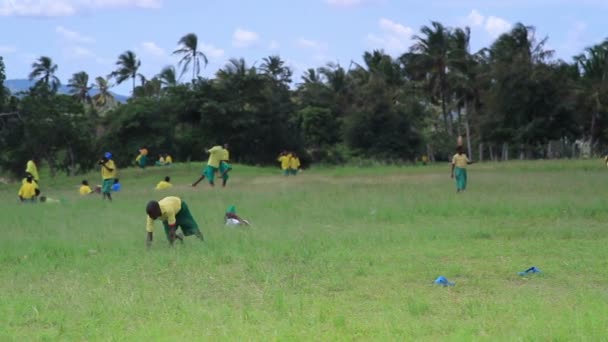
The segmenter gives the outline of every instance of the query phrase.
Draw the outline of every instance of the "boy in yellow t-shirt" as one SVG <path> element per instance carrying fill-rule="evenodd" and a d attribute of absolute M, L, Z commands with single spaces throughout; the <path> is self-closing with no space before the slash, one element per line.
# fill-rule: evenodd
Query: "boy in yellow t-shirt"
<path fill-rule="evenodd" d="M 109 201 L 112 201 L 111 193 L 114 180 L 117 176 L 117 172 L 115 164 L 112 159 L 112 155 L 110 152 L 106 152 L 103 158 L 97 163 L 101 165 L 102 187 L 102 193 L 104 201 L 107 197 Z"/>
<path fill-rule="evenodd" d="M 222 186 L 225 187 L 228 179 L 229 179 L 229 175 L 228 173 L 232 170 L 232 166 L 229 162 L 230 158 L 230 154 L 228 149 L 229 145 L 226 143 L 223 147 L 223 151 L 220 160 L 219 172 L 222 177 Z"/>
<path fill-rule="evenodd" d="M 289 171 L 291 175 L 297 175 L 298 171 L 300 167 L 300 161 L 296 153 L 292 153 L 291 158 L 289 162 Z"/>
<path fill-rule="evenodd" d="M 159 182 L 156 187 L 155 190 L 163 190 L 168 189 L 172 187 L 172 185 L 170 182 L 170 177 L 168 176 L 164 178 L 164 180 Z"/>
<path fill-rule="evenodd" d="M 202 170 L 202 174 L 192 185 L 192 187 L 196 187 L 199 183 L 207 177 L 209 182 L 210 186 L 214 186 L 215 173 L 219 170 L 221 159 L 224 153 L 224 149 L 221 146 L 217 145 L 208 150 L 209 158 L 206 167 Z"/>
<path fill-rule="evenodd" d="M 83 180 L 79 189 L 79 191 L 80 195 L 84 196 L 93 193 L 93 191 L 90 187 L 87 180 Z"/>
<path fill-rule="evenodd" d="M 28 175 L 26 178 L 26 181 L 22 184 L 18 193 L 19 198 L 21 202 L 34 202 L 36 197 L 36 188 L 34 184 L 33 185 L 34 180 L 32 176 Z"/>
<path fill-rule="evenodd" d="M 289 176 L 289 168 L 290 164 L 291 154 L 288 154 L 287 151 L 282 151 L 277 160 L 281 165 L 281 169 L 283 172 L 285 176 Z"/>
<path fill-rule="evenodd" d="M 159 201 L 150 201 L 146 207 L 147 218 L 146 227 L 147 234 L 146 245 L 150 247 L 153 240 L 154 221 L 160 219 L 163 224 L 167 238 L 172 246 L 176 238 L 182 242 L 185 236 L 194 235 L 202 241 L 204 241 L 203 235 L 200 231 L 198 225 L 192 216 L 186 203 L 178 197 L 164 197 Z M 178 227 L 182 229 L 183 235 L 176 232 Z"/>
<path fill-rule="evenodd" d="M 463 147 L 458 145 L 457 149 L 457 153 L 453 156 L 452 160 L 451 173 L 451 177 L 456 179 L 457 192 L 463 192 L 466 190 L 467 182 L 467 171 L 466 169 L 467 165 L 474 163 L 468 159 L 467 155 L 463 151 Z"/>
<path fill-rule="evenodd" d="M 167 165 L 167 166 L 172 164 L 173 162 L 173 160 L 171 156 L 167 154 L 164 155 L 165 165 Z"/>

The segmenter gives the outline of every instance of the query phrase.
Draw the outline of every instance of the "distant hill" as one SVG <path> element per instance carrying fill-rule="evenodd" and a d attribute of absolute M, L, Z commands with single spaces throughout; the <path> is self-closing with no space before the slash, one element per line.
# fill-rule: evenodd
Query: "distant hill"
<path fill-rule="evenodd" d="M 11 80 L 6 80 L 3 85 L 10 90 L 11 94 L 15 94 L 21 92 L 28 91 L 36 82 L 25 79 L 13 79 Z M 129 97 L 111 92 L 111 93 L 117 101 L 122 103 L 126 103 Z M 70 90 L 67 86 L 62 84 L 58 89 L 58 93 L 63 94 L 70 94 L 69 90 Z M 91 97 L 95 95 L 99 92 L 95 89 L 91 89 L 89 93 Z"/>

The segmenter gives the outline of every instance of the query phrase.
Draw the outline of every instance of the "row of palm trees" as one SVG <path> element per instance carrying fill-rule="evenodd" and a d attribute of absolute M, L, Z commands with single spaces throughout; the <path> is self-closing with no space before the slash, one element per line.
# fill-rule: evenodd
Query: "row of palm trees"
<path fill-rule="evenodd" d="M 89 85 L 89 75 L 83 71 L 75 73 L 69 81 L 68 86 L 72 94 L 83 102 L 93 103 L 99 107 L 103 107 L 113 102 L 113 97 L 109 90 L 113 85 L 112 80 L 118 85 L 130 79 L 132 80 L 132 90 L 135 94 L 136 79 L 140 79 L 142 87 L 149 82 L 152 86 L 165 87 L 175 86 L 179 80 L 188 70 L 192 70 L 192 79 L 196 79 L 200 73 L 202 61 L 204 67 L 209 63 L 205 54 L 198 49 L 198 36 L 193 33 L 188 33 L 178 40 L 178 49 L 173 54 L 181 57 L 178 66 L 182 68 L 179 77 L 175 66 L 168 66 L 162 69 L 160 73 L 148 81 L 139 71 L 142 62 L 133 51 L 129 50 L 119 55 L 116 63 L 117 69 L 105 77 L 97 77 L 93 85 Z M 29 80 L 36 80 L 47 85 L 55 92 L 61 84 L 56 74 L 58 67 L 49 56 L 41 56 L 32 65 L 32 70 L 29 76 Z M 98 93 L 91 98 L 89 94 L 92 89 L 96 89 Z"/>

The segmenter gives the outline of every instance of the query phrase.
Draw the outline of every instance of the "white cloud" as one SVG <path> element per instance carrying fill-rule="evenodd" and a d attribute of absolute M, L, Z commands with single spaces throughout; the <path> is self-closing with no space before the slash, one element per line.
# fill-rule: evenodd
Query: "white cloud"
<path fill-rule="evenodd" d="M 246 30 L 239 28 L 237 28 L 233 34 L 233 39 L 232 43 L 234 47 L 240 48 L 244 48 L 249 47 L 253 45 L 259 41 L 259 34 L 255 32 Z"/>
<path fill-rule="evenodd" d="M 156 9 L 162 7 L 162 0 L 0 0 L 0 16 L 16 16 L 39 17 L 50 17 L 71 16 L 83 11 L 100 9 L 135 8 Z"/>
<path fill-rule="evenodd" d="M 95 56 L 93 52 L 90 50 L 86 48 L 78 46 L 76 46 L 68 48 L 68 50 L 72 56 L 79 57 L 91 57 Z"/>
<path fill-rule="evenodd" d="M 308 39 L 303 38 L 299 38 L 297 42 L 297 45 L 301 48 L 311 49 L 316 50 L 325 50 L 327 49 L 327 45 L 326 43 Z"/>
<path fill-rule="evenodd" d="M 380 35 L 371 33 L 366 36 L 367 40 L 370 45 L 375 48 L 379 48 L 384 50 L 390 54 L 400 54 L 406 52 L 411 44 L 412 37 L 414 34 L 414 30 L 410 27 L 397 23 L 385 18 L 380 18 L 378 25 L 382 33 Z"/>
<path fill-rule="evenodd" d="M 166 54 L 165 50 L 157 45 L 155 42 L 149 41 L 145 41 L 147 42 L 143 42 L 139 45 L 138 50 L 140 50 L 144 53 L 152 56 L 159 57 L 164 57 Z"/>
<path fill-rule="evenodd" d="M 18 49 L 14 46 L 10 45 L 0 45 L 0 54 L 11 54 L 16 52 L 17 50 Z"/>
<path fill-rule="evenodd" d="M 475 9 L 473 9 L 470 14 L 466 17 L 466 21 L 469 26 L 473 27 L 477 27 L 482 26 L 485 20 L 485 18 L 480 12 Z"/>
<path fill-rule="evenodd" d="M 92 37 L 86 36 L 79 33 L 75 31 L 70 30 L 62 26 L 57 26 L 55 30 L 57 34 L 61 36 L 62 38 L 68 42 L 73 43 L 84 43 L 82 44 L 94 43 L 95 41 Z"/>
<path fill-rule="evenodd" d="M 492 38 L 496 38 L 502 34 L 508 31 L 512 28 L 512 24 L 508 21 L 500 17 L 494 16 L 484 16 L 482 13 L 475 9 L 473 9 L 469 14 L 469 15 L 462 20 L 463 24 L 464 24 L 472 28 L 478 28 L 483 29 L 483 31 Z"/>
<path fill-rule="evenodd" d="M 489 16 L 486 20 L 485 25 L 485 29 L 487 33 L 491 36 L 495 38 L 506 32 L 510 30 L 512 26 L 512 24 L 506 20 L 502 18 L 493 16 Z"/>
<path fill-rule="evenodd" d="M 268 48 L 271 50 L 278 50 L 280 48 L 280 44 L 275 40 L 271 40 L 273 41 L 270 41 Z"/>
<path fill-rule="evenodd" d="M 209 59 L 218 59 L 223 57 L 225 53 L 223 49 L 216 47 L 215 46 L 211 44 L 199 43 L 199 50 L 205 54 L 208 58 Z"/>

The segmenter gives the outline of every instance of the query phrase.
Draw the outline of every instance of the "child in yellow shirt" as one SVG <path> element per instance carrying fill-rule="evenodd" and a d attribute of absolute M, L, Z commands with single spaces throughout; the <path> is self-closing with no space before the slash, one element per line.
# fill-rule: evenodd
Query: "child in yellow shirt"
<path fill-rule="evenodd" d="M 300 161 L 296 153 L 292 153 L 291 158 L 289 162 L 289 171 L 291 175 L 297 175 L 299 169 L 301 164 L 300 165 Z"/>
<path fill-rule="evenodd" d="M 285 176 L 289 176 L 290 171 L 289 170 L 291 155 L 286 152 L 288 151 L 282 151 L 277 160 L 281 165 L 281 169 L 283 172 Z"/>
<path fill-rule="evenodd" d="M 160 181 L 157 185 L 155 189 L 158 190 L 163 190 L 168 189 L 172 187 L 172 185 L 170 182 L 170 177 L 166 176 L 163 181 Z"/>
<path fill-rule="evenodd" d="M 80 195 L 84 196 L 93 193 L 93 191 L 90 187 L 87 180 L 83 180 L 80 187 L 79 191 Z"/>
<path fill-rule="evenodd" d="M 474 163 L 469 160 L 467 156 L 464 152 L 462 146 L 457 146 L 457 153 L 452 157 L 451 178 L 456 180 L 457 192 L 463 192 L 466 190 L 467 182 L 467 171 L 466 169 L 467 165 Z"/>
<path fill-rule="evenodd" d="M 21 202 L 35 202 L 36 196 L 36 188 L 34 184 L 33 183 L 34 181 L 33 176 L 29 175 L 26 178 L 26 180 L 22 185 L 18 193 L 19 198 Z"/>

